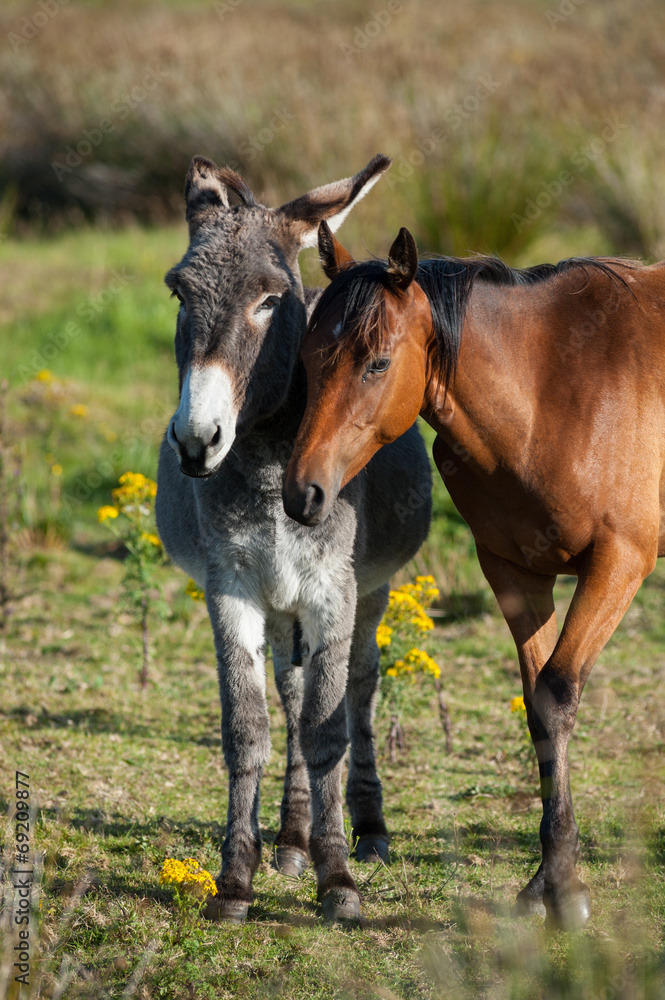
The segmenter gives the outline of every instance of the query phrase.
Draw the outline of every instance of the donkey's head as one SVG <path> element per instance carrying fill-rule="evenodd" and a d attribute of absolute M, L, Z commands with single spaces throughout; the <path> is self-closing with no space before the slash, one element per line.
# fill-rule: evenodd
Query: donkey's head
<path fill-rule="evenodd" d="M 273 413 L 286 401 L 307 319 L 298 261 L 299 250 L 316 245 L 318 225 L 325 219 L 336 230 L 356 202 L 364 196 L 392 162 L 385 156 L 377 156 L 357 175 L 316 189 L 274 210 L 258 204 L 243 179 L 231 169 L 220 169 L 204 157 L 194 157 L 184 187 L 191 244 L 181 262 L 166 274 L 165 282 L 180 302 L 175 340 L 180 386 L 180 402 L 168 429 L 168 441 L 177 453 L 183 473 L 202 478 L 216 472 L 236 438 Z M 229 194 L 234 193 L 241 203 L 231 206 Z"/>

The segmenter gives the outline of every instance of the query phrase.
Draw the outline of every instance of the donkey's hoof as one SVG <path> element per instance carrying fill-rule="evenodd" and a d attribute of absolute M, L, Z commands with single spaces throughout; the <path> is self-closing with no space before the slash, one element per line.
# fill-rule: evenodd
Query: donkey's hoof
<path fill-rule="evenodd" d="M 374 864 L 381 862 L 388 862 L 389 856 L 389 843 L 388 838 L 382 835 L 363 835 L 358 838 L 355 851 L 356 861 Z"/>
<path fill-rule="evenodd" d="M 278 872 L 291 877 L 301 877 L 308 866 L 309 862 L 307 855 L 297 848 L 289 846 L 275 846 L 273 854 L 273 860 L 274 866 Z"/>
<path fill-rule="evenodd" d="M 546 889 L 544 895 L 544 903 L 547 913 L 547 926 L 569 931 L 579 930 L 586 926 L 591 917 L 591 899 L 589 889 L 584 883 L 577 881 L 574 886 L 563 890 Z"/>
<path fill-rule="evenodd" d="M 237 924 L 242 924 L 245 920 L 247 916 L 250 903 L 241 901 L 224 899 L 218 895 L 209 897 L 202 911 L 202 915 L 209 920 L 219 922 L 225 922 Z"/>
<path fill-rule="evenodd" d="M 331 922 L 354 922 L 358 923 L 361 919 L 360 901 L 358 893 L 354 890 L 347 887 L 329 889 L 320 902 L 321 911 L 325 920 Z"/>

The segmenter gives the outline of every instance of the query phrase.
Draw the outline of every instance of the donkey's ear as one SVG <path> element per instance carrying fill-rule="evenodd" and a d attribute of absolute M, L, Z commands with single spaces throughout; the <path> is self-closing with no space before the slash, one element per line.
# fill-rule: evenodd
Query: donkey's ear
<path fill-rule="evenodd" d="M 379 154 L 362 170 L 354 176 L 317 188 L 302 196 L 284 205 L 276 211 L 290 224 L 296 235 L 301 248 L 316 246 L 318 228 L 321 220 L 327 220 L 332 231 L 336 231 L 357 202 L 363 198 L 390 166 L 392 161 L 389 157 Z"/>
<path fill-rule="evenodd" d="M 355 262 L 353 257 L 335 237 L 328 223 L 324 220 L 319 224 L 318 235 L 318 243 L 320 262 L 326 276 L 331 280 L 347 267 L 352 266 Z"/>
<path fill-rule="evenodd" d="M 235 192 L 244 204 L 252 206 L 256 204 L 253 194 L 241 176 L 229 168 L 218 168 L 214 162 L 202 156 L 195 156 L 191 162 L 185 184 L 186 215 L 191 234 L 205 221 L 219 211 L 229 207 L 229 190 Z"/>
<path fill-rule="evenodd" d="M 406 228 L 402 227 L 389 252 L 388 271 L 392 287 L 401 291 L 405 291 L 415 279 L 418 267 L 418 253 L 415 241 L 411 233 Z"/>

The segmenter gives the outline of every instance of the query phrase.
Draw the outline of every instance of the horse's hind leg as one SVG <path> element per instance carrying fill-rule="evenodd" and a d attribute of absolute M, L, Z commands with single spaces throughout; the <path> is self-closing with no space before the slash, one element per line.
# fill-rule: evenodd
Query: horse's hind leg
<path fill-rule="evenodd" d="M 647 556 L 630 542 L 613 533 L 609 537 L 596 540 L 579 575 L 579 581 L 560 636 L 553 651 L 538 674 L 532 690 L 524 689 L 530 730 L 539 761 L 543 815 L 540 831 L 543 856 L 542 871 L 543 900 L 549 920 L 558 927 L 573 928 L 582 926 L 589 920 L 591 910 L 589 889 L 576 877 L 575 866 L 580 854 L 578 829 L 574 816 L 569 784 L 568 742 L 574 726 L 581 692 L 594 662 L 626 611 L 643 578 L 652 568 Z"/>
<path fill-rule="evenodd" d="M 300 743 L 300 721 L 303 700 L 304 678 L 302 666 L 292 665 L 293 643 L 293 620 L 283 617 L 270 630 L 276 683 L 286 718 L 287 740 L 287 763 L 280 818 L 280 829 L 275 842 L 274 861 L 277 869 L 286 875 L 300 876 L 308 865 L 308 847 L 311 828 L 311 812 L 308 774 Z"/>
<path fill-rule="evenodd" d="M 355 626 L 350 656 L 347 692 L 347 715 L 351 747 L 346 797 L 352 821 L 353 838 L 356 845 L 356 859 L 372 863 L 388 859 L 389 838 L 382 811 L 382 790 L 376 767 L 375 750 L 372 724 L 379 681 L 379 652 L 376 640 L 376 630 L 386 607 L 389 589 L 387 584 L 358 601 Z"/>

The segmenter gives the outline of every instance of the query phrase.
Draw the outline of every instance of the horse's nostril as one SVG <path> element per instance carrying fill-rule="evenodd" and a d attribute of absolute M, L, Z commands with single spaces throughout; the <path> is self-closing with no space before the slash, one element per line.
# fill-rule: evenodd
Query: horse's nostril
<path fill-rule="evenodd" d="M 316 514 L 321 510 L 325 502 L 325 492 L 321 486 L 316 483 L 311 483 L 307 490 L 305 501 L 305 510 L 309 516 Z"/>
<path fill-rule="evenodd" d="M 215 433 L 209 443 L 209 446 L 215 447 L 220 443 L 221 437 L 221 426 L 218 424 Z"/>

